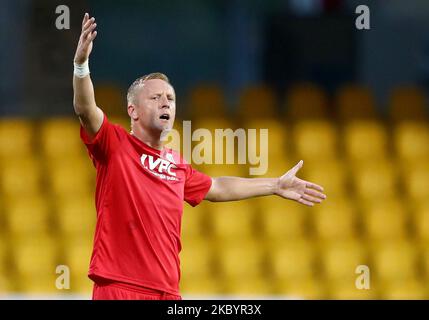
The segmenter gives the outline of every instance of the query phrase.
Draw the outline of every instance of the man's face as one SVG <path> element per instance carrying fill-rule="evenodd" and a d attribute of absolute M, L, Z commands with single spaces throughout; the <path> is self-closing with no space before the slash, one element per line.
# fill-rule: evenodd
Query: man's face
<path fill-rule="evenodd" d="M 168 83 L 160 79 L 152 79 L 150 80 L 146 80 L 143 85 L 139 88 L 135 103 L 135 113 L 137 117 L 137 121 L 134 117 L 135 122 L 144 129 L 157 134 L 172 128 L 175 119 L 176 105 L 176 99 L 173 87 Z"/>

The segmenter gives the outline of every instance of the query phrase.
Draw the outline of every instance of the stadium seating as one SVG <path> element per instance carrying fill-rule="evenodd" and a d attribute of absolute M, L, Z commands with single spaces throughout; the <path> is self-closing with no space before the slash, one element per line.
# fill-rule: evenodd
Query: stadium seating
<path fill-rule="evenodd" d="M 247 149 L 256 156 L 261 156 L 259 129 L 268 128 L 267 170 L 260 175 L 249 171 L 256 164 L 223 164 L 193 163 L 194 167 L 211 176 L 280 177 L 302 158 L 305 164 L 298 174 L 300 178 L 322 184 L 328 197 L 323 204 L 310 208 L 277 196 L 263 197 L 243 201 L 219 203 L 204 202 L 194 208 L 185 203 L 182 223 L 181 280 L 180 287 L 183 295 L 193 297 L 228 295 L 236 297 L 265 297 L 270 296 L 305 299 L 429 299 L 429 205 L 429 125 L 424 91 L 415 87 L 401 87 L 392 91 L 387 105 L 388 117 L 382 119 L 371 91 L 359 85 L 347 85 L 337 90 L 332 100 L 322 88 L 312 84 L 299 83 L 291 86 L 282 102 L 270 88 L 264 85 L 250 86 L 237 93 L 237 102 L 233 109 L 228 109 L 224 93 L 219 86 L 201 84 L 190 91 L 187 114 L 192 120 L 192 129 L 205 128 L 214 136 L 215 129 L 245 128 Z M 70 292 L 89 296 L 93 285 L 87 276 L 91 255 L 96 218 L 94 198 L 95 184 L 95 169 L 79 136 L 79 122 L 75 119 L 62 116 L 35 120 L 20 118 L 4 118 L 0 120 L 0 293 L 51 294 L 58 296 L 56 267 L 63 264 L 71 268 Z M 101 85 L 96 88 L 98 102 L 112 121 L 130 130 L 130 122 L 126 115 L 124 91 L 116 85 Z M 370 290 L 356 288 L 357 266 L 368 266 L 370 273 Z M 212 145 L 208 156 L 213 160 L 219 146 Z M 169 145 L 181 151 L 182 135 L 178 140 Z M 182 133 L 182 124 L 178 118 L 174 127 Z M 247 129 L 257 129 L 255 137 Z M 237 163 L 237 146 L 234 159 Z"/>
<path fill-rule="evenodd" d="M 260 225 L 265 238 L 272 241 L 283 240 L 291 240 L 305 237 L 308 231 L 308 216 L 306 210 L 300 204 L 286 201 L 280 198 L 263 198 L 259 199 L 260 204 L 259 213 L 257 217 L 259 221 L 258 225 Z"/>
<path fill-rule="evenodd" d="M 94 91 L 97 104 L 107 115 L 112 116 L 127 116 L 126 91 L 122 88 L 113 83 L 101 83 L 96 85 Z"/>
<path fill-rule="evenodd" d="M 335 105 L 336 103 L 338 117 L 343 121 L 348 121 L 352 120 L 361 119 L 375 118 L 377 114 L 376 115 L 376 110 L 374 98 L 370 89 L 366 87 L 354 84 L 349 84 L 344 86 L 338 90 L 335 99 Z"/>
<path fill-rule="evenodd" d="M 277 100 L 275 95 L 271 88 L 267 86 L 263 85 L 256 85 L 254 86 L 245 87 L 239 94 L 239 99 L 237 107 L 237 118 L 241 120 L 244 119 L 257 119 L 266 118 L 270 119 L 275 118 L 278 112 L 277 104 Z"/>
<path fill-rule="evenodd" d="M 329 116 L 328 103 L 328 99 L 326 94 L 321 88 L 314 84 L 308 83 L 302 83 L 292 86 L 289 90 L 285 99 L 287 120 L 290 121 L 296 121 L 313 118 L 323 118 Z"/>
<path fill-rule="evenodd" d="M 202 84 L 192 88 L 188 98 L 187 105 L 187 116 L 192 120 L 200 118 L 209 117 L 222 117 L 226 115 L 226 100 L 222 90 L 220 87 L 214 84 Z"/>
<path fill-rule="evenodd" d="M 242 240 L 238 240 L 231 241 L 220 241 L 216 243 L 215 256 L 218 260 L 219 274 L 222 277 L 225 284 L 232 280 L 233 281 L 239 279 L 243 281 L 246 279 L 253 279 L 262 277 L 265 271 L 264 266 L 265 258 L 264 251 L 260 243 L 250 239 Z"/>
<path fill-rule="evenodd" d="M 321 264 L 323 269 L 324 275 L 328 282 L 334 282 L 338 283 L 345 282 L 355 283 L 357 267 L 361 265 L 367 265 L 369 260 L 365 244 L 363 241 L 356 239 L 348 239 L 350 240 L 336 241 L 325 241 L 321 247 L 322 252 L 321 257 Z"/>
<path fill-rule="evenodd" d="M 357 120 L 346 124 L 344 131 L 344 145 L 346 154 L 351 161 L 367 161 L 371 158 L 371 161 L 385 159 L 388 153 L 388 139 L 386 130 L 382 123 L 374 121 L 364 120 Z"/>
<path fill-rule="evenodd" d="M 389 99 L 389 115 L 392 120 L 398 122 L 406 120 L 417 120 L 419 121 L 427 117 L 427 110 L 426 108 L 427 104 L 425 95 L 422 89 L 417 87 L 411 86 L 406 86 L 402 87 L 397 87 L 392 90 Z"/>
<path fill-rule="evenodd" d="M 372 203 L 367 205 L 363 217 L 366 233 L 366 235 L 374 241 L 384 240 L 382 241 L 402 239 L 406 237 L 409 231 L 408 216 L 402 203 L 395 199 L 385 199 L 381 201 L 375 199 Z"/>
<path fill-rule="evenodd" d="M 15 118 L 4 118 L 0 120 L 0 160 L 5 163 L 9 158 L 24 157 L 31 157 L 34 149 L 34 144 L 35 142 L 33 138 L 34 123 L 30 120 Z"/>
<path fill-rule="evenodd" d="M 417 278 L 418 266 L 418 262 L 417 247 L 409 240 L 394 240 L 379 241 L 373 244 L 371 249 L 372 259 L 375 268 L 374 272 L 376 279 L 382 283 L 388 283 L 391 281 L 409 281 Z"/>
<path fill-rule="evenodd" d="M 268 254 L 270 263 L 270 268 L 275 281 L 287 281 L 299 279 L 302 280 L 315 276 L 316 272 L 316 251 L 314 245 L 309 241 L 302 239 L 298 239 L 294 241 L 292 240 L 281 241 L 272 243 L 267 247 L 270 249 Z"/>
<path fill-rule="evenodd" d="M 393 137 L 393 142 L 399 159 L 407 163 L 423 160 L 429 160 L 429 126 L 424 123 L 412 121 L 404 121 L 394 126 Z"/>
<path fill-rule="evenodd" d="M 357 237 L 357 224 L 355 210 L 352 204 L 346 200 L 336 199 L 330 200 L 323 204 L 323 206 L 318 206 L 311 211 L 311 221 L 313 221 L 315 233 L 320 240 L 341 241 L 352 238 Z"/>
<path fill-rule="evenodd" d="M 304 120 L 295 124 L 293 128 L 293 134 L 292 138 L 295 145 L 295 151 L 298 157 L 299 157 L 305 161 L 308 159 L 318 159 L 319 162 L 326 159 L 332 160 L 338 156 L 338 136 L 336 128 L 333 123 L 326 120 Z"/>

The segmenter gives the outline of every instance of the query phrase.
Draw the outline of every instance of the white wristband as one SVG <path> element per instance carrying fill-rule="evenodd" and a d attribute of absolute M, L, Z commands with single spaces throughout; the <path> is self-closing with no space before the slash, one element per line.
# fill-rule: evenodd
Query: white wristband
<path fill-rule="evenodd" d="M 80 78 L 84 78 L 86 76 L 90 74 L 88 60 L 87 60 L 82 64 L 76 64 L 78 63 L 74 62 L 74 74 L 75 75 Z"/>

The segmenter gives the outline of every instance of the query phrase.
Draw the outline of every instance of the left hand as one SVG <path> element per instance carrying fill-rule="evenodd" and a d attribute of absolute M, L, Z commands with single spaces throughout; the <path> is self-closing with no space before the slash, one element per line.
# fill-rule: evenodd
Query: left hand
<path fill-rule="evenodd" d="M 275 193 L 280 196 L 284 198 L 294 200 L 300 203 L 308 206 L 312 206 L 316 203 L 321 203 L 325 198 L 326 200 L 326 195 L 322 193 L 324 188 L 318 185 L 301 179 L 296 177 L 296 174 L 303 164 L 303 160 L 302 160 L 291 169 L 279 178 L 277 189 Z"/>

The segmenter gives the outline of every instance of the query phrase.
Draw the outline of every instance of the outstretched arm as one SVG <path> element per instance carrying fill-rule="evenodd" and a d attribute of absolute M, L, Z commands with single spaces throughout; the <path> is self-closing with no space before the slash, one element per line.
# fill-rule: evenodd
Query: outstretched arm
<path fill-rule="evenodd" d="M 303 164 L 302 160 L 280 178 L 254 178 L 224 177 L 212 178 L 212 186 L 204 199 L 215 202 L 240 200 L 260 196 L 277 195 L 286 199 L 293 200 L 308 206 L 312 206 L 316 203 L 322 202 L 327 197 L 323 193 L 323 188 L 316 184 L 297 178 L 296 174 Z"/>
<path fill-rule="evenodd" d="M 73 79 L 74 100 L 73 103 L 75 112 L 78 116 L 84 129 L 91 137 L 95 135 L 101 127 L 103 120 L 103 112 L 96 105 L 93 85 L 89 74 L 77 76 L 75 72 Z M 86 64 L 93 47 L 93 41 L 97 34 L 96 28 L 95 18 L 89 18 L 87 12 L 84 16 L 82 24 L 82 29 L 75 55 L 74 60 L 75 65 L 80 67 Z"/>

